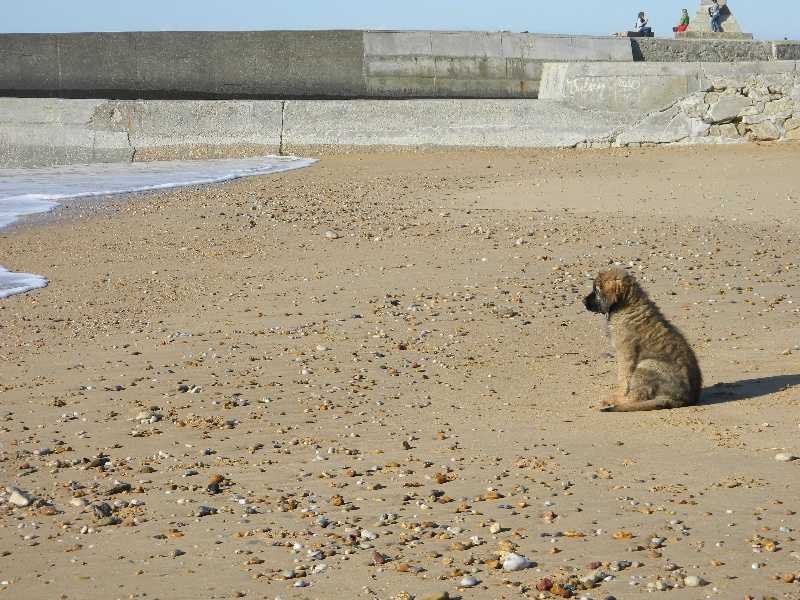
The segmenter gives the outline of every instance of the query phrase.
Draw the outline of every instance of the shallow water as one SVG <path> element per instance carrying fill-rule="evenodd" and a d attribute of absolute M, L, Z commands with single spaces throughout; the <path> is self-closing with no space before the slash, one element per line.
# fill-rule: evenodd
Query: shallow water
<path fill-rule="evenodd" d="M 26 215 L 48 212 L 57 207 L 62 200 L 94 197 L 172 188 L 183 186 L 217 183 L 238 178 L 282 172 L 311 165 L 317 160 L 286 156 L 264 156 L 260 157 L 195 161 L 170 161 L 131 163 L 108 163 L 29 168 L 0 169 L 0 228 L 8 226 Z M 41 275 L 11 272 L 0 266 L 0 298 L 27 292 L 48 285 L 47 279 Z"/>

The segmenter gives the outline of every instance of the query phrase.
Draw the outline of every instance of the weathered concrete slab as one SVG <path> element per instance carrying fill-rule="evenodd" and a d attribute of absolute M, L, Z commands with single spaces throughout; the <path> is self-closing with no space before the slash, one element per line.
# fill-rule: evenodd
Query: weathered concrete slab
<path fill-rule="evenodd" d="M 275 101 L 127 101 L 0 98 L 0 166 L 26 166 L 175 158 L 234 156 L 245 153 L 278 154 L 280 147 L 283 103 Z"/>
<path fill-rule="evenodd" d="M 541 99 L 566 101 L 587 108 L 625 112 L 631 114 L 641 114 L 667 108 L 679 99 L 716 86 L 731 87 L 739 86 L 750 77 L 759 77 L 765 85 L 788 85 L 797 73 L 797 63 L 793 61 L 770 61 L 766 62 L 725 63 L 637 63 L 633 64 L 596 62 L 547 64 L 543 72 L 540 94 Z"/>
<path fill-rule="evenodd" d="M 511 147 L 561 147 L 587 143 L 610 142 L 631 120 L 625 115 L 580 109 L 560 102 L 498 100 L 416 100 L 412 101 L 341 101 L 313 102 L 291 101 L 286 103 L 283 148 L 285 152 L 303 154 L 321 152 L 371 151 L 423 148 Z"/>
<path fill-rule="evenodd" d="M 584 108 L 609 110 L 629 114 L 645 113 L 664 108 L 680 98 L 705 88 L 708 84 L 703 70 L 697 65 L 684 65 L 680 63 L 638 63 L 634 64 L 597 62 L 593 63 L 565 63 L 545 65 L 540 92 L 540 99 L 569 101 Z"/>
<path fill-rule="evenodd" d="M 506 32 L 442 31 L 418 32 L 383 32 L 365 31 L 364 36 L 364 71 L 368 98 L 537 98 L 543 63 L 547 61 L 597 60 L 632 61 L 630 41 L 609 37 L 561 36 Z"/>
<path fill-rule="evenodd" d="M 280 98 L 296 96 L 331 97 L 363 96 L 365 89 L 363 71 L 363 33 L 359 31 L 255 31 L 251 32 L 158 32 L 0 35 L 0 95 L 34 95 L 67 97 L 162 98 Z"/>

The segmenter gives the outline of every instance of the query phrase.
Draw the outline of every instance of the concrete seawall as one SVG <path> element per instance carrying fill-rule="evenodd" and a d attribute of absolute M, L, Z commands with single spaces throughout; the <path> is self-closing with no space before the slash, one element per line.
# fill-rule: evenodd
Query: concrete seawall
<path fill-rule="evenodd" d="M 800 60 L 800 42 L 783 41 L 719 40 L 571 36 L 491 31 L 328 31 L 152 32 L 49 34 L 0 34 L 0 96 L 129 99 L 281 99 L 537 98 L 543 65 L 549 62 L 710 62 Z"/>
<path fill-rule="evenodd" d="M 800 53 L 798 42 L 649 40 L 644 38 L 594 38 L 489 32 L 411 32 L 333 31 L 323 32 L 146 33 L 47 35 L 0 35 L 0 147 L 0 166 L 37 165 L 281 154 L 308 155 L 339 152 L 412 151 L 434 149 L 596 146 L 667 143 L 685 144 L 798 139 L 800 135 L 800 77 L 796 60 L 774 60 Z M 674 54 L 712 56 L 712 62 L 663 61 Z M 753 62 L 723 61 L 731 55 L 759 57 Z"/>
<path fill-rule="evenodd" d="M 544 61 L 633 61 L 631 42 L 626 38 L 546 35 L 523 33 L 467 31 L 342 31 L 165 32 L 50 34 L 0 34 L 0 96 L 137 99 L 273 99 L 536 98 Z"/>
<path fill-rule="evenodd" d="M 433 149 L 598 146 L 668 143 L 692 144 L 800 139 L 800 68 L 795 60 L 764 63 L 664 63 L 644 65 L 617 63 L 546 63 L 540 100 L 469 99 L 465 100 L 158 100 L 46 99 L 0 98 L 0 166 L 282 154 L 308 155 L 345 152 L 414 151 Z"/>

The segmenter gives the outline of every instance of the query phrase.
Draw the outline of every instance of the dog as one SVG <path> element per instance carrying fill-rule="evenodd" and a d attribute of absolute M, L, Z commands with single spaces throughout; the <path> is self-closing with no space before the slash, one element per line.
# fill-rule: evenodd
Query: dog
<path fill-rule="evenodd" d="M 605 315 L 608 335 L 617 355 L 619 370 L 618 377 L 619 389 L 617 393 L 603 399 L 601 410 L 614 412 L 641 411 L 675 408 L 697 404 L 702 386 L 702 375 L 695 354 L 684 337 L 661 313 L 632 275 L 619 267 L 600 273 L 594 281 L 593 291 L 582 301 L 587 310 Z"/>

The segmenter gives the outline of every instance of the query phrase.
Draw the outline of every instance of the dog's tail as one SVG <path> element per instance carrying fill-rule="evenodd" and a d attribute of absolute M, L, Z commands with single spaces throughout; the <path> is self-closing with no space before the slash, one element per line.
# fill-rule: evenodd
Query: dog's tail
<path fill-rule="evenodd" d="M 688 401 L 661 395 L 663 396 L 657 396 L 651 399 L 623 403 L 619 405 L 604 407 L 599 410 L 605 412 L 622 412 L 645 411 L 677 408 L 690 405 L 695 403 Z"/>

